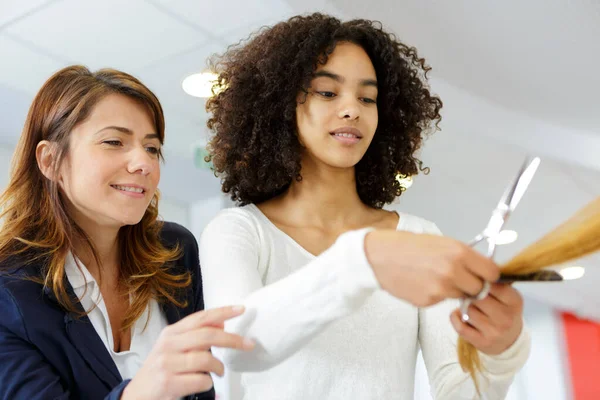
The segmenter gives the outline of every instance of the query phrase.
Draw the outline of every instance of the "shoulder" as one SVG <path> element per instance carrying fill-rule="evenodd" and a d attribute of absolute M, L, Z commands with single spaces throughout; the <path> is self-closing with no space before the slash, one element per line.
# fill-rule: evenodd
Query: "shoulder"
<path fill-rule="evenodd" d="M 160 231 L 160 238 L 163 245 L 169 248 L 179 247 L 180 254 L 178 259 L 175 264 L 178 268 L 182 267 L 186 270 L 191 271 L 194 276 L 199 266 L 199 256 L 198 243 L 192 232 L 183 226 L 172 222 L 164 222 Z"/>
<path fill-rule="evenodd" d="M 30 275 L 21 273 L 12 274 L 0 273 L 0 292 L 5 301 L 9 300 L 20 304 L 22 300 L 26 301 L 29 299 L 39 298 L 43 293 L 44 288 L 42 284 L 29 279 Z M 0 315 L 2 315 L 5 310 L 0 310 Z"/>
<path fill-rule="evenodd" d="M 271 223 L 255 205 L 251 204 L 246 206 L 223 209 L 207 224 L 200 237 L 200 252 L 201 258 L 205 264 L 210 264 L 211 259 L 226 252 L 233 251 L 249 259 L 267 251 L 273 231 L 270 227 Z"/>
<path fill-rule="evenodd" d="M 191 284 L 176 295 L 179 300 L 187 304 L 182 310 L 178 310 L 184 314 L 177 314 L 185 316 L 193 312 L 204 309 L 202 285 L 198 244 L 196 239 L 192 232 L 183 226 L 176 223 L 164 221 L 160 231 L 160 237 L 162 242 L 166 247 L 173 248 L 178 247 L 180 252 L 177 260 L 169 264 L 170 271 L 173 273 L 190 273 L 191 280 Z"/>
<path fill-rule="evenodd" d="M 245 206 L 229 208 L 221 210 L 207 225 L 203 231 L 201 241 L 208 237 L 214 236 L 235 234 L 242 235 L 257 235 L 266 222 L 264 217 L 255 205 L 251 204 Z"/>
<path fill-rule="evenodd" d="M 1 318 L 0 325 L 11 327 L 14 331 L 24 329 L 22 324 L 25 319 L 34 321 L 40 318 L 40 314 L 47 305 L 44 299 L 44 289 L 41 283 L 34 282 L 31 278 L 37 277 L 41 266 L 27 264 L 16 268 L 14 265 L 7 265 L 4 261 L 0 267 L 0 300 L 0 314 Z"/>
<path fill-rule="evenodd" d="M 44 265 L 44 261 L 34 262 L 25 261 L 25 259 L 17 256 L 12 256 L 0 262 L 0 288 L 7 289 L 11 289 L 15 287 L 19 287 L 19 290 L 13 290 L 18 293 L 22 289 L 34 287 L 38 290 L 43 286 L 32 281 L 32 279 L 41 278 L 41 272 Z"/>
<path fill-rule="evenodd" d="M 413 215 L 407 213 L 399 212 L 400 217 L 398 226 L 396 230 L 410 231 L 408 232 L 419 233 L 437 235 L 442 235 L 442 233 L 435 223 L 424 218 Z"/>
<path fill-rule="evenodd" d="M 188 229 L 183 226 L 173 222 L 169 222 L 165 221 L 162 225 L 160 232 L 160 236 L 161 240 L 165 246 L 172 247 L 179 245 L 184 247 L 184 248 L 197 246 L 196 240 L 193 234 Z"/>
<path fill-rule="evenodd" d="M 35 293 L 38 297 L 42 292 L 43 286 L 39 283 L 35 282 L 30 279 L 33 275 L 21 269 L 13 272 L 0 272 L 0 291 L 3 296 L 9 296 L 6 298 L 11 298 L 15 300 L 22 298 L 29 298 L 31 294 Z"/>
<path fill-rule="evenodd" d="M 244 206 L 227 208 L 219 211 L 215 217 L 211 221 L 211 223 L 216 222 L 224 222 L 242 224 L 249 224 L 247 223 L 255 224 L 260 222 L 261 217 L 261 213 L 257 206 L 253 204 L 249 204 Z"/>

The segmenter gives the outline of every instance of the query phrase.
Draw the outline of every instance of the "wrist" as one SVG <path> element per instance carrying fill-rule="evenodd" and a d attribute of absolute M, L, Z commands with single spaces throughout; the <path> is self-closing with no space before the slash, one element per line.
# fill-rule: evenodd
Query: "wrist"
<path fill-rule="evenodd" d="M 395 275 L 398 273 L 399 262 L 401 259 L 399 250 L 399 245 L 403 240 L 399 237 L 413 235 L 408 232 L 401 232 L 389 230 L 375 230 L 365 235 L 364 246 L 365 254 L 368 262 L 372 269 L 380 285 L 384 284 L 388 272 L 393 271 Z"/>
<path fill-rule="evenodd" d="M 364 249 L 366 258 L 380 287 L 384 290 L 389 291 L 387 285 L 388 281 L 385 267 L 386 263 L 386 258 L 389 258 L 386 253 L 388 252 L 386 244 L 388 240 L 386 236 L 386 232 L 379 230 L 370 231 L 365 237 L 364 242 Z"/>
<path fill-rule="evenodd" d="M 388 252 L 386 244 L 389 239 L 387 237 L 388 232 L 381 230 L 375 230 L 370 232 L 365 236 L 364 243 L 364 249 L 367 260 L 374 272 L 378 271 L 382 265 L 385 265 L 385 259 L 389 258 L 386 253 Z"/>
<path fill-rule="evenodd" d="M 515 322 L 514 326 L 506 332 L 504 340 L 496 347 L 491 348 L 487 349 L 478 350 L 485 354 L 489 356 L 496 357 L 504 355 L 509 354 L 511 349 L 515 348 L 515 345 L 523 335 L 524 327 L 523 321 L 521 317 L 519 320 Z"/>

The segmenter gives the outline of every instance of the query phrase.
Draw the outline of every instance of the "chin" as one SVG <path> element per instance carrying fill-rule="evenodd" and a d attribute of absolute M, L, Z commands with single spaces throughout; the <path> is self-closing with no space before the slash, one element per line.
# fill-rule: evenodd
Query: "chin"
<path fill-rule="evenodd" d="M 341 158 L 332 159 L 327 162 L 330 166 L 337 168 L 344 169 L 349 168 L 353 168 L 360 162 L 361 158 L 362 157 L 339 157 Z"/>
<path fill-rule="evenodd" d="M 140 214 L 142 215 L 136 216 L 132 215 L 115 217 L 117 218 L 114 219 L 119 222 L 120 227 L 127 226 L 135 225 L 139 223 L 140 223 L 144 215 L 145 214 Z"/>

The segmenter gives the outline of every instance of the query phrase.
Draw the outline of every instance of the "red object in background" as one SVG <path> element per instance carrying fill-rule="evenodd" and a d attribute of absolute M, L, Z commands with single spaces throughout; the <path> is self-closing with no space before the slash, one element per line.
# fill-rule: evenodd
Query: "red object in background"
<path fill-rule="evenodd" d="M 571 314 L 563 313 L 562 317 L 568 354 L 573 400 L 596 400 L 600 399 L 600 324 L 585 320 L 580 319 Z"/>

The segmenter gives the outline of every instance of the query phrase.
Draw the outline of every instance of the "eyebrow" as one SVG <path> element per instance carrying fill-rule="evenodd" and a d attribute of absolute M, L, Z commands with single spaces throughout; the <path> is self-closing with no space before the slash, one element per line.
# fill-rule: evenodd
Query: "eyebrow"
<path fill-rule="evenodd" d="M 119 126 L 108 126 L 103 128 L 97 132 L 95 133 L 98 134 L 102 132 L 102 131 L 109 130 L 116 130 L 120 132 L 124 133 L 128 135 L 133 135 L 133 131 L 128 128 Z M 159 135 L 155 133 L 150 133 L 145 136 L 145 139 L 156 139 L 160 140 Z"/>
<path fill-rule="evenodd" d="M 326 77 L 334 80 L 342 84 L 345 80 L 345 78 L 339 75 L 326 70 L 320 70 L 322 71 L 318 71 L 313 75 L 313 79 L 320 77 Z M 373 86 L 377 88 L 377 81 L 373 79 L 364 79 L 359 82 L 363 86 Z"/>

